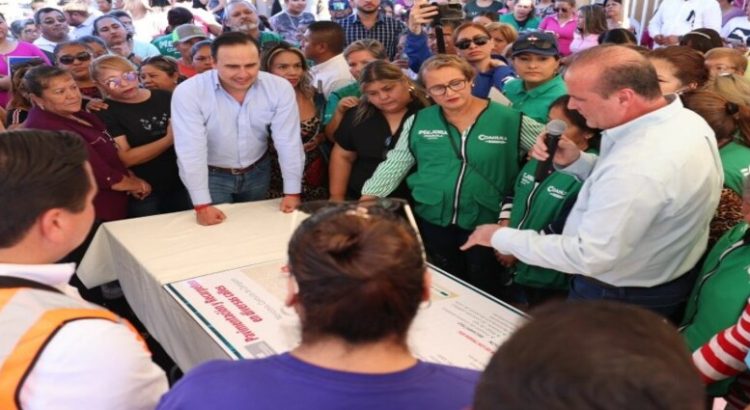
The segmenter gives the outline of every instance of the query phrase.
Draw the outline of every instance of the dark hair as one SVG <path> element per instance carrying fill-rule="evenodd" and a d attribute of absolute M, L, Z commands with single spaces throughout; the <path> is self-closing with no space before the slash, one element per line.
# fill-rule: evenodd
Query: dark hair
<path fill-rule="evenodd" d="M 353 123 L 354 125 L 358 125 L 375 114 L 378 110 L 369 100 L 364 90 L 368 85 L 377 81 L 403 82 L 408 87 L 413 102 L 419 103 L 421 107 L 429 106 L 429 101 L 425 92 L 421 87 L 406 76 L 402 70 L 397 66 L 385 60 L 377 59 L 368 63 L 362 70 L 358 79 L 359 84 L 362 92 Z"/>
<path fill-rule="evenodd" d="M 107 46 L 104 40 L 99 37 L 91 35 L 87 35 L 89 36 L 83 36 L 76 39 L 76 41 L 87 44 L 96 43 L 103 47 L 103 48 L 107 49 Z"/>
<path fill-rule="evenodd" d="M 171 9 L 167 12 L 167 21 L 170 29 L 175 28 L 183 24 L 188 24 L 193 23 L 194 17 L 191 11 L 183 7 L 178 6 Z"/>
<path fill-rule="evenodd" d="M 33 17 L 36 25 L 41 25 L 41 15 L 53 12 L 55 12 L 59 13 L 64 16 L 64 13 L 60 10 L 56 8 L 50 7 L 43 7 L 35 12 Z"/>
<path fill-rule="evenodd" d="M 179 72 L 179 68 L 177 60 L 171 57 L 167 56 L 159 55 L 149 57 L 142 61 L 139 69 L 145 66 L 152 66 L 165 73 L 172 76 Z"/>
<path fill-rule="evenodd" d="M 718 48 L 723 46 L 723 41 L 719 33 L 712 29 L 708 28 L 698 28 L 682 36 L 679 43 L 680 46 L 686 46 L 696 50 L 702 53 L 705 53 L 714 48 Z"/>
<path fill-rule="evenodd" d="M 57 58 L 58 54 L 63 48 L 71 46 L 78 46 L 82 47 L 93 54 L 93 51 L 89 45 L 85 42 L 79 39 L 78 40 L 68 41 L 69 42 L 58 43 L 53 50 L 53 55 Z"/>
<path fill-rule="evenodd" d="M 606 31 L 598 36 L 598 44 L 637 44 L 637 40 L 634 34 L 630 30 L 622 28 L 617 28 Z"/>
<path fill-rule="evenodd" d="M 336 54 L 338 54 L 343 52 L 345 45 L 345 34 L 342 28 L 338 23 L 331 21 L 317 21 L 310 24 L 307 28 L 311 37 L 315 43 L 325 43 L 330 51 Z"/>
<path fill-rule="evenodd" d="M 28 91 L 25 87 L 24 82 L 24 77 L 27 71 L 33 68 L 44 64 L 44 61 L 39 58 L 35 58 L 11 65 L 12 78 L 11 78 L 10 99 L 6 107 L 9 111 L 12 109 L 22 109 L 27 110 L 31 108 L 32 104 L 27 95 Z"/>
<path fill-rule="evenodd" d="M 288 249 L 289 269 L 299 287 L 298 300 L 303 311 L 301 315 L 303 344 L 328 336 L 339 337 L 351 344 L 365 344 L 391 337 L 404 344 L 407 332 L 422 299 L 425 285 L 424 278 L 425 266 L 420 243 L 413 229 L 406 223 L 379 215 L 362 216 L 356 213 L 336 212 L 314 215 L 305 220 L 292 236 Z"/>
<path fill-rule="evenodd" d="M 226 32 L 215 38 L 211 45 L 211 53 L 214 60 L 216 60 L 218 51 L 221 47 L 227 46 L 246 45 L 251 45 L 255 47 L 259 54 L 261 49 L 259 44 L 253 37 L 241 32 Z"/>
<path fill-rule="evenodd" d="M 107 13 L 109 14 L 104 14 L 98 17 L 93 21 L 92 28 L 92 34 L 95 36 L 99 36 L 98 27 L 98 25 L 100 21 L 108 18 L 113 20 L 115 21 L 120 25 L 127 31 L 127 30 L 122 22 L 120 22 L 118 18 L 112 13 Z"/>
<path fill-rule="evenodd" d="M 699 52 L 689 47 L 683 46 L 669 46 L 653 50 L 646 56 L 650 59 L 660 59 L 669 62 L 675 69 L 675 77 L 679 79 L 683 86 L 688 86 L 694 83 L 697 87 L 701 87 L 709 80 L 709 72 L 705 65 L 705 61 L 703 55 Z"/>
<path fill-rule="evenodd" d="M 660 316 L 639 307 L 611 301 L 576 301 L 572 302 L 547 304 L 531 314 L 533 319 L 514 333 L 496 352 L 484 372 L 477 387 L 474 404 L 474 410 L 536 408 L 550 410 L 590 410 L 606 408 L 612 410 L 636 409 L 641 410 L 702 410 L 704 403 L 704 389 L 683 339 L 676 329 Z"/>
<path fill-rule="evenodd" d="M 20 39 L 24 28 L 29 25 L 35 23 L 33 19 L 19 19 L 21 20 L 16 20 L 11 23 L 10 26 L 11 31 L 16 38 Z M 1 15 L 4 21 L 5 17 L 0 12 L 0 17 Z"/>
<path fill-rule="evenodd" d="M 40 97 L 49 84 L 49 81 L 54 78 L 62 76 L 70 76 L 70 74 L 62 67 L 41 65 L 33 68 L 27 71 L 23 79 L 23 86 L 28 92 L 39 97 Z"/>
<path fill-rule="evenodd" d="M 580 7 L 578 11 L 578 16 L 583 16 L 584 22 L 582 33 L 587 34 L 600 34 L 607 31 L 607 22 L 606 15 L 602 6 L 594 4 L 590 5 L 585 5 Z"/>
<path fill-rule="evenodd" d="M 644 98 L 653 100 L 662 96 L 657 74 L 653 66 L 646 57 L 635 50 L 624 46 L 609 44 L 605 44 L 580 51 L 571 56 L 566 74 L 575 71 L 576 66 L 596 66 L 598 71 L 597 92 L 602 97 L 609 97 L 612 93 L 627 88 L 632 90 L 638 95 Z"/>
<path fill-rule="evenodd" d="M 281 53 L 288 52 L 293 54 L 299 58 L 302 65 L 302 70 L 303 72 L 298 84 L 297 87 L 307 98 L 313 98 L 315 94 L 315 88 L 312 84 L 312 77 L 309 71 L 309 68 L 307 60 L 300 49 L 284 41 L 282 41 L 262 54 L 261 65 L 261 70 L 271 73 L 272 66 L 275 60 Z"/>
<path fill-rule="evenodd" d="M 550 104 L 550 110 L 555 107 L 561 109 L 566 118 L 576 127 L 585 132 L 592 134 L 592 137 L 588 140 L 589 147 L 598 150 L 600 145 L 601 135 L 601 129 L 592 128 L 587 125 L 587 120 L 581 115 L 579 111 L 569 108 L 568 103 L 570 99 L 570 95 L 562 95 Z"/>
<path fill-rule="evenodd" d="M 213 41 L 208 39 L 207 40 L 203 40 L 196 43 L 191 47 L 190 54 L 191 58 L 191 60 L 194 56 L 198 51 L 199 50 L 204 47 L 210 47 Z"/>
<path fill-rule="evenodd" d="M 86 196 L 91 188 L 89 178 L 84 165 L 87 158 L 87 152 L 84 141 L 78 136 L 70 132 L 29 130 L 4 132 L 0 141 L 0 205 L 3 215 L 0 219 L 0 248 L 7 248 L 20 242 L 41 214 L 53 208 L 62 208 L 75 213 L 81 212 L 85 207 Z"/>
<path fill-rule="evenodd" d="M 493 22 L 498 22 L 499 20 L 499 16 L 496 12 L 488 11 L 483 11 L 479 13 L 474 17 L 476 17 L 481 16 L 489 19 Z"/>
<path fill-rule="evenodd" d="M 131 15 L 127 12 L 123 10 L 111 10 L 107 15 L 111 17 L 113 17 L 119 21 L 119 18 L 124 17 L 130 18 L 131 20 L 133 19 Z"/>

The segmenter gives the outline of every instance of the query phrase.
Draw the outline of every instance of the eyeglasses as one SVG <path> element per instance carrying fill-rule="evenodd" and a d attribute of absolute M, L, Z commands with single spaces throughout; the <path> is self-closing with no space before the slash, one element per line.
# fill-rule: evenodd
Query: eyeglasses
<path fill-rule="evenodd" d="M 113 78 L 106 81 L 105 84 L 109 89 L 113 89 L 121 87 L 124 81 L 131 82 L 138 80 L 138 75 L 135 71 L 131 71 L 122 74 L 119 78 Z"/>
<path fill-rule="evenodd" d="M 68 65 L 73 64 L 77 60 L 81 62 L 85 62 L 91 60 L 92 56 L 89 52 L 84 51 L 79 53 L 75 55 L 62 55 L 58 57 L 58 61 L 63 64 Z"/>
<path fill-rule="evenodd" d="M 445 95 L 448 89 L 455 91 L 459 91 L 465 89 L 466 85 L 468 81 L 465 79 L 457 79 L 453 80 L 446 84 L 431 86 L 427 90 L 430 94 L 436 96 L 440 96 Z"/>
<path fill-rule="evenodd" d="M 468 49 L 471 45 L 473 43 L 478 46 L 482 46 L 488 43 L 491 39 L 487 36 L 476 36 L 470 39 L 464 39 L 458 40 L 455 44 L 456 48 L 461 49 L 459 50 L 464 50 Z"/>
<path fill-rule="evenodd" d="M 570 9 L 568 8 L 553 8 L 554 11 L 560 13 L 560 12 L 565 13 L 570 11 Z"/>

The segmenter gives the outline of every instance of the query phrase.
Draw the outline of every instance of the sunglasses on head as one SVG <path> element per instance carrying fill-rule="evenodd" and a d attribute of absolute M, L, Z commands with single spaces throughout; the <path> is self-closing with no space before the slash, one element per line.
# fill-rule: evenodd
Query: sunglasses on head
<path fill-rule="evenodd" d="M 522 49 L 529 48 L 533 47 L 539 49 L 546 50 L 555 48 L 555 42 L 548 40 L 543 40 L 533 36 L 532 36 L 525 39 L 516 41 L 514 44 L 514 49 Z"/>
<path fill-rule="evenodd" d="M 68 65 L 72 64 L 76 60 L 83 62 L 91 60 L 92 56 L 89 52 L 84 51 L 79 53 L 75 55 L 62 55 L 58 57 L 58 61 L 63 64 Z"/>
<path fill-rule="evenodd" d="M 476 36 L 470 39 L 461 39 L 455 43 L 456 48 L 463 50 L 468 49 L 471 45 L 473 43 L 478 46 L 482 46 L 486 44 L 491 40 L 488 36 L 481 35 L 483 36 Z"/>

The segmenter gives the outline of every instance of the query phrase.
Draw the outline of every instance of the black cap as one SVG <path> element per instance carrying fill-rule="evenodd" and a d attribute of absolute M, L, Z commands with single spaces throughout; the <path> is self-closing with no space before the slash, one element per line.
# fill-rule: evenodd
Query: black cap
<path fill-rule="evenodd" d="M 513 44 L 511 50 L 511 56 L 514 57 L 523 53 L 528 53 L 547 56 L 559 56 L 560 54 L 558 48 L 556 36 L 551 33 L 540 31 L 527 31 L 520 34 L 518 38 Z"/>

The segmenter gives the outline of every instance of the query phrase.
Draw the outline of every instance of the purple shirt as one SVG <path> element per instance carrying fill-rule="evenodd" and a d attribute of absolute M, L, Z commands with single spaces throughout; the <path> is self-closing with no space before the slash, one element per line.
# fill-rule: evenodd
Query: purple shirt
<path fill-rule="evenodd" d="M 376 410 L 409 409 L 458 410 L 469 408 L 480 373 L 476 371 L 419 361 L 409 369 L 388 374 L 363 374 L 326 369 L 302 361 L 286 353 L 258 360 L 224 361 L 214 361 L 201 365 L 188 373 L 160 401 L 158 409 L 210 409 L 297 410 L 318 409 L 335 410 L 339 409 Z"/>
<path fill-rule="evenodd" d="M 84 111 L 74 114 L 79 118 L 93 125 L 93 128 L 71 119 L 34 107 L 30 111 L 24 127 L 28 129 L 34 129 L 60 131 L 71 131 L 81 136 L 87 143 L 88 156 L 99 191 L 94 199 L 96 218 L 102 221 L 111 221 L 125 218 L 127 214 L 127 196 L 125 192 L 112 190 L 112 186 L 122 180 L 124 176 L 128 175 L 128 171 L 119 158 L 114 141 L 105 128 L 104 124 L 94 115 Z"/>
<path fill-rule="evenodd" d="M 44 52 L 34 45 L 29 43 L 19 41 L 16 46 L 15 49 L 5 54 L 0 54 L 0 75 L 6 76 L 10 74 L 9 70 L 8 57 L 18 57 L 41 58 L 48 66 L 50 62 Z M 0 103 L 2 107 L 6 106 L 10 98 L 10 94 L 8 90 L 0 90 Z"/>
<path fill-rule="evenodd" d="M 557 38 L 558 46 L 561 56 L 567 56 L 571 54 L 570 45 L 573 39 L 577 26 L 575 13 L 570 20 L 561 25 L 556 14 L 544 18 L 539 27 L 540 30 L 554 33 Z"/>

